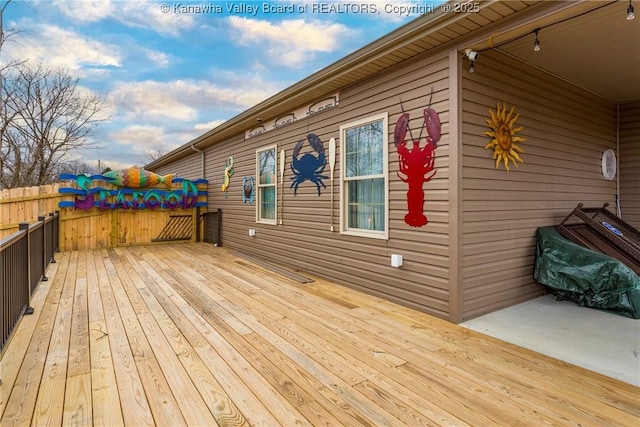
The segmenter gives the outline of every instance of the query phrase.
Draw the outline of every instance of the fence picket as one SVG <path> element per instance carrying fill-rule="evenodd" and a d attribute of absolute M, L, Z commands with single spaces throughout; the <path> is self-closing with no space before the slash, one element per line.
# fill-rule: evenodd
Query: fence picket
<path fill-rule="evenodd" d="M 56 211 L 60 211 L 59 238 L 60 251 L 72 250 L 106 248 L 117 246 L 125 246 L 151 243 L 153 239 L 159 236 L 172 215 L 192 215 L 192 209 L 180 210 L 128 210 L 124 209 L 112 210 L 103 210 L 93 209 L 86 211 L 58 207 L 59 202 L 74 196 L 59 193 L 60 183 L 42 186 L 0 190 L 0 240 L 18 231 L 19 222 L 34 222 L 40 216 Z M 195 241 L 196 233 L 194 229 L 191 240 Z M 205 190 L 206 186 L 199 186 L 199 190 Z"/>

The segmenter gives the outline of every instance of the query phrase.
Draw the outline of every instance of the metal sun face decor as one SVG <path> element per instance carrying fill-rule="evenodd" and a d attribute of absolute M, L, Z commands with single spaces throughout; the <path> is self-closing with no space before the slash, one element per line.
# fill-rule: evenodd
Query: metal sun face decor
<path fill-rule="evenodd" d="M 509 171 L 509 161 L 518 167 L 517 162 L 524 163 L 518 153 L 525 152 L 516 143 L 525 141 L 527 139 L 514 135 L 523 129 L 520 127 L 515 127 L 519 114 L 514 114 L 515 105 L 513 106 L 507 115 L 506 110 L 506 102 L 503 102 L 502 109 L 499 102 L 495 112 L 489 108 L 490 118 L 485 118 L 485 121 L 492 130 L 483 133 L 493 139 L 483 148 L 494 150 L 493 158 L 496 160 L 495 165 L 496 170 L 502 160 L 506 170 Z"/>
<path fill-rule="evenodd" d="M 322 180 L 330 177 L 321 174 L 324 170 L 326 166 L 325 150 L 322 141 L 315 134 L 311 133 L 307 135 L 306 141 L 303 139 L 297 142 L 293 152 L 292 162 L 290 163 L 290 167 L 294 175 L 291 179 L 292 181 L 290 188 L 294 187 L 294 196 L 297 192 L 298 186 L 305 181 L 312 181 L 317 187 L 318 197 L 321 193 L 320 186 L 327 188 Z M 311 153 L 307 153 L 300 156 L 300 151 L 307 140 L 313 152 L 317 153 L 317 156 Z"/>
<path fill-rule="evenodd" d="M 431 100 L 428 107 L 422 111 L 424 123 L 418 138 L 414 139 L 409 126 L 409 114 L 404 112 L 397 121 L 394 131 L 394 141 L 398 154 L 399 164 L 398 177 L 404 182 L 408 184 L 407 199 L 408 213 L 404 216 L 405 223 L 413 227 L 421 227 L 427 224 L 428 220 L 423 212 L 425 197 L 422 184 L 429 181 L 435 174 L 435 157 L 434 153 L 441 136 L 441 124 L 438 113 L 430 107 Z M 421 148 L 420 140 L 425 126 L 427 130 L 426 144 Z M 408 130 L 412 141 L 412 147 L 408 148 L 405 138 Z"/>

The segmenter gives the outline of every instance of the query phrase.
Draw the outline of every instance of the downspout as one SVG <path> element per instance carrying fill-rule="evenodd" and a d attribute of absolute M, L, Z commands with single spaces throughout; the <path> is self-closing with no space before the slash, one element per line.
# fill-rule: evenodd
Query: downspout
<path fill-rule="evenodd" d="M 193 150 L 201 154 L 201 178 L 206 179 L 205 172 L 205 155 L 204 151 L 196 148 L 195 145 L 196 144 L 191 144 L 190 146 L 192 150 Z"/>
<path fill-rule="evenodd" d="M 620 218 L 622 218 L 620 206 L 620 170 L 619 166 L 620 162 L 620 106 L 619 102 L 616 106 L 616 169 L 616 190 L 615 199 L 616 203 L 617 215 Z"/>

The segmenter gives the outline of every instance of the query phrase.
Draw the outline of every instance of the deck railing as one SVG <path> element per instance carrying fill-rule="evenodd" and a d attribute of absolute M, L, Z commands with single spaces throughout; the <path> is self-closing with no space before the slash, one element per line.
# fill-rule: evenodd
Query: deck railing
<path fill-rule="evenodd" d="M 35 224 L 21 223 L 19 231 L 0 241 L 0 309 L 0 354 L 22 314 L 33 314 L 33 309 L 30 305 L 31 296 L 37 287 L 39 282 L 48 280 L 45 274 L 49 263 L 55 262 L 54 255 L 58 248 L 59 218 L 59 212 L 52 213 L 47 217 L 41 216 Z"/>

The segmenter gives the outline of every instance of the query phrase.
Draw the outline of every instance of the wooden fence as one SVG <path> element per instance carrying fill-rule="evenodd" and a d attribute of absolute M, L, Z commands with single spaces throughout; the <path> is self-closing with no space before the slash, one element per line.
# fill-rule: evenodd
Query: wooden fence
<path fill-rule="evenodd" d="M 62 195 L 58 194 L 59 184 L 41 186 L 7 189 L 0 191 L 0 240 L 17 231 L 21 222 L 36 222 L 38 217 L 59 210 L 58 203 L 62 199 Z"/>
<path fill-rule="evenodd" d="M 203 226 L 196 209 L 161 210 L 157 209 L 128 210 L 124 209 L 102 210 L 95 208 L 85 211 L 68 208 L 58 208 L 58 202 L 65 200 L 73 200 L 73 195 L 59 194 L 60 184 L 30 187 L 2 190 L 0 194 L 0 239 L 18 231 L 19 222 L 35 222 L 39 217 L 56 211 L 60 211 L 60 228 L 59 243 L 60 251 L 101 248 L 142 244 L 152 244 L 173 218 L 191 216 L 193 232 L 189 233 L 191 241 L 195 241 L 197 234 L 203 235 Z M 200 225 L 197 230 L 194 224 Z"/>

